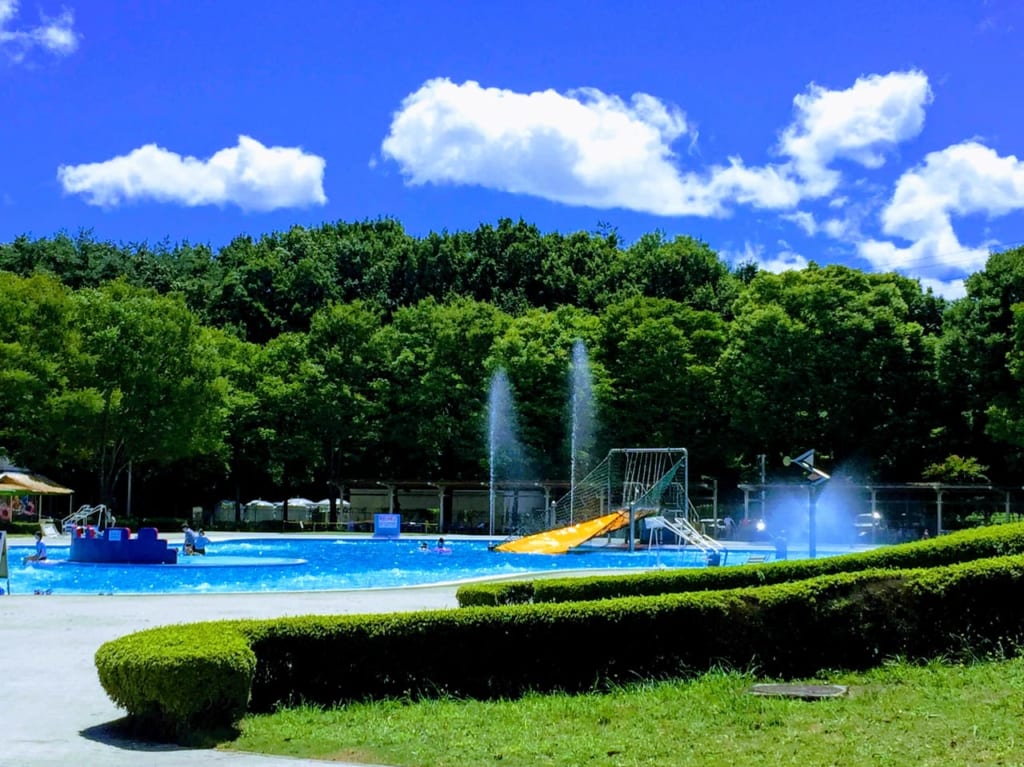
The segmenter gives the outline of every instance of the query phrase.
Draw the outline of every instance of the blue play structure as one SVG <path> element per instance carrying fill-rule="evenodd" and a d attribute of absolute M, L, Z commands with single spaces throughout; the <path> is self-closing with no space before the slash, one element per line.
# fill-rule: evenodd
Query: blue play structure
<path fill-rule="evenodd" d="M 163 564 L 177 564 L 177 550 L 169 547 L 168 542 L 159 538 L 156 528 L 149 527 L 141 528 L 136 536 L 132 538 L 130 528 L 122 527 L 115 527 L 100 531 L 91 526 L 75 528 L 72 534 L 69 557 L 69 561 L 84 563 Z"/>

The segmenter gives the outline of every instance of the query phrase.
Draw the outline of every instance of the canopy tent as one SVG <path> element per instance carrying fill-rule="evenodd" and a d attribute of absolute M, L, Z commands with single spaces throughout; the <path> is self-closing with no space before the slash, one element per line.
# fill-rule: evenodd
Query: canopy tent
<path fill-rule="evenodd" d="M 41 496 L 72 496 L 73 490 L 58 484 L 42 475 L 36 474 L 22 468 L 9 465 L 0 466 L 0 521 L 36 521 L 41 518 L 40 508 Z M 36 501 L 31 500 L 31 496 L 37 496 Z"/>
<path fill-rule="evenodd" d="M 0 492 L 23 493 L 38 495 L 71 495 L 74 490 L 62 486 L 41 475 L 17 471 L 10 471 L 0 470 Z"/>
<path fill-rule="evenodd" d="M 275 504 L 271 502 L 260 499 L 255 499 L 244 505 L 242 517 L 244 521 L 252 522 L 270 520 L 275 519 Z"/>
<path fill-rule="evenodd" d="M 340 523 L 347 521 L 351 506 L 350 502 L 339 498 L 335 499 L 337 519 L 335 521 Z M 317 502 L 315 506 L 318 521 L 325 522 L 329 521 L 330 509 L 330 499 L 326 498 Z"/>
<path fill-rule="evenodd" d="M 301 523 L 308 521 L 313 521 L 313 514 L 316 507 L 316 503 L 310 499 L 299 497 L 286 499 L 288 501 L 277 504 L 276 511 L 284 520 L 284 504 L 287 503 L 288 510 L 287 515 L 288 521 Z"/>

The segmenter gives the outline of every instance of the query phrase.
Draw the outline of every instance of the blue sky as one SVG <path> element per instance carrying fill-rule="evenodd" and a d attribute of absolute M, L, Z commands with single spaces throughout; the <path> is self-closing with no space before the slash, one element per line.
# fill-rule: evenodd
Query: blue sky
<path fill-rule="evenodd" d="M 90 228 L 96 237 L 121 243 L 189 240 L 219 248 L 239 234 L 259 234 L 328 221 L 394 217 L 412 234 L 474 229 L 507 216 L 563 233 L 614 226 L 625 244 L 655 230 L 701 238 L 731 263 L 752 259 L 771 270 L 829 263 L 908 274 L 945 296 L 963 295 L 962 278 L 984 266 L 987 253 L 1024 244 L 1024 4 L 1016 0 L 859 0 L 855 2 L 486 1 L 464 2 L 220 0 L 208 3 L 152 0 L 0 0 L 0 242 Z"/>

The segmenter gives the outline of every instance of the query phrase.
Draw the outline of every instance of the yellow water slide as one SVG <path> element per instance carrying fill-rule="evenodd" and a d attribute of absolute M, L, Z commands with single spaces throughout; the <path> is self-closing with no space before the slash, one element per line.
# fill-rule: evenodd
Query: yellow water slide
<path fill-rule="evenodd" d="M 611 513 L 576 524 L 526 536 L 500 544 L 495 547 L 495 551 L 518 553 L 546 553 L 550 554 L 563 553 L 596 537 L 626 527 L 629 523 L 629 509 L 622 509 Z"/>

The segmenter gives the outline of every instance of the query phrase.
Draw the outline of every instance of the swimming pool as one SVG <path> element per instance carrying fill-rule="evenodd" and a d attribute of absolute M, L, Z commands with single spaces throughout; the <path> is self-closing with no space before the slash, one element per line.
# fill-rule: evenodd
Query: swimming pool
<path fill-rule="evenodd" d="M 411 538 L 388 540 L 350 537 L 328 538 L 280 538 L 229 539 L 211 543 L 206 556 L 180 557 L 177 565 L 120 565 L 68 562 L 69 546 L 48 545 L 49 561 L 22 565 L 23 557 L 33 552 L 30 546 L 9 547 L 11 594 L 51 593 L 57 595 L 292 592 L 407 587 L 584 570 L 637 570 L 706 566 L 704 555 L 696 549 L 667 547 L 630 553 L 623 550 L 598 549 L 559 555 L 501 553 L 489 550 L 486 539 L 450 540 L 446 552 L 420 548 L 422 540 Z M 730 548 L 724 564 L 744 564 L 750 556 L 766 554 L 765 550 Z M 851 548 L 833 551 L 818 551 L 819 557 L 849 552 Z M 791 549 L 791 559 L 800 555 Z"/>

